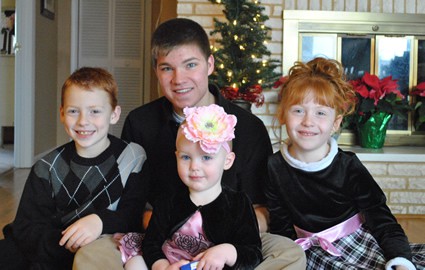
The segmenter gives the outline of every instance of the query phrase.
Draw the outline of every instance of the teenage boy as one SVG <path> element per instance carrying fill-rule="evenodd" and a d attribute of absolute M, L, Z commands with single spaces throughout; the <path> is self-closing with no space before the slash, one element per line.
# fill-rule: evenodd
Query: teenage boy
<path fill-rule="evenodd" d="M 182 192 L 187 188 L 179 179 L 175 154 L 175 142 L 178 129 L 184 118 L 183 110 L 185 107 L 206 106 L 214 103 L 224 108 L 225 112 L 237 116 L 237 122 L 233 144 L 233 150 L 236 156 L 233 166 L 223 174 L 222 184 L 233 189 L 246 192 L 254 205 L 260 229 L 262 241 L 262 250 L 264 261 L 255 269 L 305 269 L 305 256 L 303 250 L 290 239 L 267 233 L 268 215 L 265 205 L 265 198 L 263 188 L 267 174 L 267 157 L 272 154 L 271 142 L 266 129 L 261 120 L 252 114 L 224 99 L 220 94 L 217 88 L 208 84 L 208 76 L 214 71 L 214 59 L 211 52 L 208 36 L 203 28 L 197 23 L 189 19 L 177 18 L 165 22 L 158 27 L 153 34 L 151 45 L 153 64 L 162 92 L 164 96 L 147 104 L 133 110 L 126 119 L 122 134 L 123 139 L 135 142 L 143 146 L 146 151 L 148 159 L 142 173 L 142 177 L 149 180 L 149 190 L 148 201 L 155 208 L 155 201 L 162 194 L 173 194 Z M 84 253 L 84 264 L 78 256 L 74 264 L 90 268 L 103 261 L 110 266 L 120 259 L 120 253 L 116 250 L 115 246 L 103 247 L 92 245 L 89 251 L 80 252 L 82 258 Z M 96 254 L 90 262 L 88 253 Z"/>

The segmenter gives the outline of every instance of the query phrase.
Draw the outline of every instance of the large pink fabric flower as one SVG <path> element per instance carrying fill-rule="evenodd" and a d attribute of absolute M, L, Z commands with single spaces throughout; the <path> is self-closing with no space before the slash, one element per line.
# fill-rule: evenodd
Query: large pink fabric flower
<path fill-rule="evenodd" d="M 186 123 L 181 126 L 187 139 L 194 142 L 199 142 L 202 150 L 210 154 L 218 152 L 222 145 L 227 151 L 230 151 L 227 142 L 232 140 L 235 137 L 234 132 L 237 121 L 236 116 L 227 114 L 222 107 L 215 104 L 201 107 L 184 108 L 183 112 L 184 112 L 186 119 Z"/>

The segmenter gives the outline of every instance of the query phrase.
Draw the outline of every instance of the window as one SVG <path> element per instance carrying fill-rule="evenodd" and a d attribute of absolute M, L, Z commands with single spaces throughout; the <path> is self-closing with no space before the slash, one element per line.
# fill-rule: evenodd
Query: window
<path fill-rule="evenodd" d="M 405 14 L 389 14 L 354 12 L 315 11 L 285 10 L 283 17 L 283 72 L 286 73 L 295 61 L 308 61 L 315 57 L 320 56 L 335 59 L 341 62 L 345 69 L 348 79 L 356 79 L 362 76 L 365 72 L 369 72 L 382 78 L 390 75 L 398 81 L 401 92 L 410 100 L 408 93 L 418 83 L 425 81 L 425 15 Z M 405 119 L 394 116 L 388 127 L 386 145 L 425 145 L 425 130 L 415 130 L 413 114 L 409 113 Z M 343 130 L 338 143 L 349 145 L 355 144 L 355 136 L 351 130 Z"/>

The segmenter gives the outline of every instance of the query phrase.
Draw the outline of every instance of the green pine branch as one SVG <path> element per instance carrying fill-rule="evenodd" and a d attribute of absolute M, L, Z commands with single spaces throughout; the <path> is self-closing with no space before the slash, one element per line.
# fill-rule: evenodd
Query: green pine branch
<path fill-rule="evenodd" d="M 216 36 L 216 43 L 220 45 L 213 50 L 215 61 L 215 71 L 209 78 L 220 87 L 235 86 L 242 92 L 251 86 L 258 84 L 264 88 L 272 85 L 281 75 L 275 71 L 280 65 L 280 61 L 270 57 L 271 53 L 267 48 L 265 42 L 271 40 L 268 34 L 271 29 L 263 24 L 270 18 L 263 14 L 264 7 L 255 2 L 244 0 L 221 0 L 220 3 L 216 0 L 208 0 L 214 4 L 220 4 L 224 6 L 223 14 L 225 15 L 226 21 L 221 21 L 214 17 L 214 29 L 210 34 Z"/>

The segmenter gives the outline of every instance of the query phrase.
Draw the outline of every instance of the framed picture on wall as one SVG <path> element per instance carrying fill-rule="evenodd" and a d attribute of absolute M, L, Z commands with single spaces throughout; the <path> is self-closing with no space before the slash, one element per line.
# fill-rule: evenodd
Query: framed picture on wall
<path fill-rule="evenodd" d="M 46 17 L 52 20 L 54 20 L 55 14 L 55 0 L 41 0 L 41 14 Z"/>

